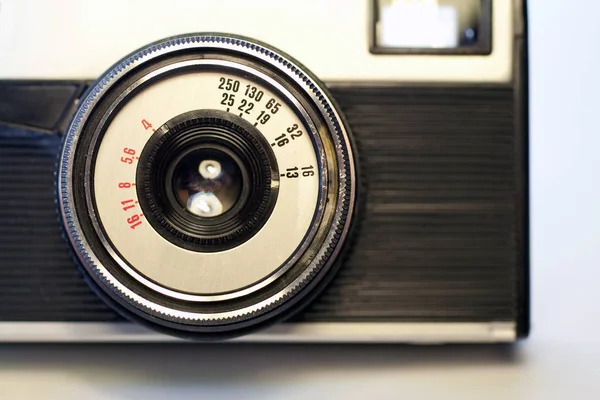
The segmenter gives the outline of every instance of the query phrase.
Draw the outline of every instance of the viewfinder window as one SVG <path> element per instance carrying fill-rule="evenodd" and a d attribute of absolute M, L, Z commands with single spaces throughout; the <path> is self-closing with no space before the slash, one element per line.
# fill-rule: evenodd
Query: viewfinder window
<path fill-rule="evenodd" d="M 373 37 L 371 49 L 372 53 L 445 54 L 489 54 L 491 50 L 491 0 L 374 0 L 374 16 Z"/>

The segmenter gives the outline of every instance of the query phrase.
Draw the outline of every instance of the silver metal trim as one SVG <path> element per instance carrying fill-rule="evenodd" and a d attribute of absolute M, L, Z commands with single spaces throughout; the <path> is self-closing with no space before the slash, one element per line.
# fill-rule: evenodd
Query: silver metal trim
<path fill-rule="evenodd" d="M 325 323 L 305 323 L 281 324 L 261 332 L 232 340 L 239 343 L 251 342 L 278 343 L 402 343 L 425 344 L 464 343 L 508 343 L 516 341 L 516 322 L 461 323 Z M 68 343 L 151 342 L 161 343 L 170 342 L 186 343 L 186 341 L 151 331 L 132 323 L 88 323 L 16 322 L 2 322 L 0 326 L 0 343 L 21 343 L 54 342 Z"/>
<path fill-rule="evenodd" d="M 174 318 L 185 323 L 196 323 L 216 320 L 224 323 L 236 317 L 250 318 L 284 302 L 311 280 L 316 271 L 329 268 L 335 261 L 348 234 L 356 196 L 354 183 L 356 174 L 351 144 L 345 127 L 333 105 L 319 84 L 293 61 L 268 48 L 250 41 L 227 35 L 192 34 L 163 40 L 147 46 L 124 58 L 100 79 L 89 92 L 79 107 L 68 130 L 60 157 L 58 181 L 59 205 L 62 220 L 66 227 L 67 237 L 73 247 L 78 258 L 96 282 L 121 299 L 143 312 L 157 313 L 164 319 Z M 310 98 L 327 124 L 336 153 L 339 183 L 338 202 L 334 211 L 330 230 L 309 266 L 292 282 L 281 291 L 258 303 L 233 312 L 210 314 L 176 310 L 148 301 L 126 287 L 104 268 L 90 247 L 81 227 L 78 216 L 73 208 L 74 200 L 72 176 L 72 166 L 80 135 L 92 111 L 106 92 L 128 72 L 157 57 L 185 50 L 202 48 L 233 51 L 259 59 L 268 64 L 299 85 Z"/>
<path fill-rule="evenodd" d="M 189 73 L 197 68 L 213 67 L 217 66 L 247 73 L 271 86 L 291 104 L 309 129 L 319 168 L 320 178 L 319 194 L 312 223 L 301 242 L 287 260 L 270 274 L 244 288 L 221 294 L 187 294 L 152 281 L 121 257 L 101 228 L 101 223 L 92 201 L 96 193 L 89 193 L 90 186 L 86 185 L 86 199 L 93 227 L 106 250 L 117 264 L 132 277 L 139 282 L 149 288 L 170 297 L 186 301 L 199 302 L 208 302 L 223 301 L 241 297 L 254 292 L 272 283 L 286 272 L 304 255 L 311 244 L 322 222 L 328 190 L 328 169 L 322 142 L 316 127 L 305 109 L 292 94 L 279 83 L 256 69 L 229 61 L 213 59 L 202 59 L 177 62 L 158 69 L 139 79 L 132 84 L 119 96 L 114 100 L 101 119 L 94 133 L 94 137 L 90 144 L 90 148 L 96 148 L 101 132 L 106 126 L 109 119 L 113 117 L 113 112 L 131 96 L 164 75 L 178 70 L 184 73 Z M 86 179 L 91 179 L 93 167 L 91 156 L 86 160 Z M 233 317 L 237 313 L 228 313 Z M 221 313 L 226 317 L 227 313 Z"/>

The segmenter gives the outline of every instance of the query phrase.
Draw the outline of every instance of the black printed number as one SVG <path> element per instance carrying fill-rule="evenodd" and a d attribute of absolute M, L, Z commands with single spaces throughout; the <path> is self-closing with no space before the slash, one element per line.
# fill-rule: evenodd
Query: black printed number
<path fill-rule="evenodd" d="M 287 168 L 286 171 L 287 171 L 285 175 L 288 178 L 299 178 L 298 167 L 294 167 L 292 168 Z"/>
<path fill-rule="evenodd" d="M 222 95 L 222 99 L 221 104 L 224 105 L 229 106 L 233 106 L 234 104 L 235 99 L 235 95 L 227 93 L 223 93 Z"/>
<path fill-rule="evenodd" d="M 240 82 L 231 78 L 228 78 L 220 77 L 219 80 L 220 83 L 218 87 L 220 89 L 228 91 L 238 92 L 240 86 Z"/>
<path fill-rule="evenodd" d="M 246 86 L 245 96 L 256 101 L 256 102 L 260 102 L 264 95 L 264 93 L 262 90 L 258 90 L 255 86 L 249 85 Z"/>
<path fill-rule="evenodd" d="M 311 166 L 305 167 L 302 168 L 302 175 L 303 177 L 307 177 L 314 176 L 314 172 L 312 164 Z"/>
<path fill-rule="evenodd" d="M 287 168 L 286 173 L 282 174 L 281 173 L 281 177 L 284 177 L 292 179 L 299 178 L 300 176 L 300 172 L 302 177 L 310 177 L 315 175 L 314 171 L 314 167 L 311 165 L 309 166 L 300 168 L 296 167 Z"/>
<path fill-rule="evenodd" d="M 284 133 L 279 136 L 275 138 L 275 142 L 271 144 L 273 146 L 278 145 L 276 146 L 282 147 L 290 143 L 290 138 L 292 141 L 297 138 L 301 137 L 303 133 L 301 130 L 298 130 L 298 124 L 294 124 L 286 129 L 287 133 Z"/>
<path fill-rule="evenodd" d="M 259 115 L 256 120 L 261 124 L 263 125 L 267 123 L 269 120 L 271 116 L 264 111 L 261 111 Z"/>
<path fill-rule="evenodd" d="M 298 125 L 297 124 L 293 124 L 291 127 L 287 128 L 287 132 L 291 134 L 290 136 L 292 140 L 295 140 L 297 138 L 301 137 L 303 133 L 302 131 L 298 129 Z"/>
<path fill-rule="evenodd" d="M 276 144 L 277 146 L 282 147 L 289 143 L 289 139 L 286 136 L 286 134 L 283 134 L 275 138 L 275 143 L 271 145 L 273 146 Z"/>
<path fill-rule="evenodd" d="M 237 109 L 247 114 L 250 114 L 250 112 L 254 107 L 254 103 L 250 102 L 245 99 L 242 99 L 241 101 L 241 105 Z"/>
<path fill-rule="evenodd" d="M 265 106 L 272 114 L 276 114 L 278 112 L 281 105 L 281 104 L 274 99 L 270 99 L 266 104 L 266 106 Z"/>

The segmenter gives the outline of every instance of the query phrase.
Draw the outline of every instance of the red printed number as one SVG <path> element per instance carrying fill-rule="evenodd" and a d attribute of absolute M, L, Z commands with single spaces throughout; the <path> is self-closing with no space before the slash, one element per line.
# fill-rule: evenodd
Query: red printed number
<path fill-rule="evenodd" d="M 139 214 L 138 216 L 137 214 L 127 218 L 127 222 L 130 226 L 131 229 L 135 229 L 138 226 L 142 224 L 142 220 L 140 220 L 140 216 L 143 216 L 143 214 Z"/>
<path fill-rule="evenodd" d="M 131 229 L 134 229 L 142 224 L 142 220 L 139 218 L 144 216 L 142 215 L 144 214 L 134 214 L 134 215 L 126 219 L 126 220 L 129 225 Z M 129 200 L 125 200 L 121 201 L 122 206 L 124 211 L 128 211 L 136 206 L 138 202 L 133 200 L 134 199 L 127 199 Z"/>
<path fill-rule="evenodd" d="M 120 203 L 123 205 L 123 210 L 126 211 L 130 209 L 135 207 L 135 203 L 134 200 L 130 199 L 131 200 L 125 200 Z"/>
<path fill-rule="evenodd" d="M 130 187 L 134 186 L 136 185 L 129 182 L 120 182 L 119 184 L 118 182 L 118 187 L 121 188 L 132 188 Z"/>
<path fill-rule="evenodd" d="M 147 121 L 145 119 L 141 121 L 144 128 L 146 130 L 152 129 L 153 132 L 156 131 L 152 128 L 152 124 Z"/>
<path fill-rule="evenodd" d="M 128 164 L 132 164 L 134 160 L 134 157 L 133 157 L 136 153 L 137 152 L 133 149 L 128 148 L 124 148 L 123 151 L 125 154 L 130 156 L 132 157 L 122 156 L 121 158 L 121 162 Z"/>

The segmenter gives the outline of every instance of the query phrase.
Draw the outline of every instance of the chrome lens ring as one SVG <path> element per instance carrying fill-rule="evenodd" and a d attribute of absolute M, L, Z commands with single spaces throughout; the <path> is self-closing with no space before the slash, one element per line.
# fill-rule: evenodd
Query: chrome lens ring
<path fill-rule="evenodd" d="M 166 39 L 139 50 L 118 63 L 94 84 L 82 101 L 66 136 L 60 163 L 58 181 L 60 209 L 68 237 L 85 272 L 105 295 L 135 315 L 156 324 L 180 331 L 201 332 L 218 330 L 231 332 L 270 320 L 297 304 L 334 270 L 333 266 L 339 255 L 349 231 L 354 208 L 356 187 L 354 163 L 349 135 L 338 113 L 329 99 L 323 86 L 299 64 L 280 52 L 251 40 L 223 35 L 203 35 L 199 34 Z M 238 290 L 233 298 L 222 292 L 205 296 L 201 293 L 182 294 L 168 302 L 158 300 L 166 295 L 156 290 L 151 296 L 146 293 L 153 290 L 151 281 L 143 285 L 143 290 L 123 283 L 132 276 L 118 267 L 109 267 L 101 254 L 107 250 L 98 248 L 94 232 L 90 231 L 88 217 L 99 219 L 94 204 L 81 205 L 81 196 L 85 189 L 81 187 L 81 177 L 75 167 L 76 158 L 89 149 L 81 147 L 82 143 L 89 144 L 86 128 L 102 117 L 96 114 L 98 106 L 119 84 L 145 66 L 182 55 L 191 62 L 210 57 L 215 54 L 232 54 L 237 55 L 240 68 L 250 67 L 275 74 L 275 85 L 285 81 L 294 95 L 288 102 L 299 106 L 293 111 L 301 115 L 302 106 L 308 104 L 304 121 L 314 133 L 313 143 L 324 140 L 323 150 L 317 152 L 319 171 L 319 198 L 315 215 L 321 214 L 311 237 L 303 251 L 292 255 L 288 260 L 289 268 L 276 271 L 251 291 Z M 245 297 L 262 290 L 264 295 L 244 304 Z M 231 310 L 223 305 L 238 298 L 239 304 Z M 283 275 L 288 278 L 283 287 L 275 287 Z M 90 205 L 87 215 L 80 211 Z M 124 99 L 131 93 L 119 93 Z"/>

